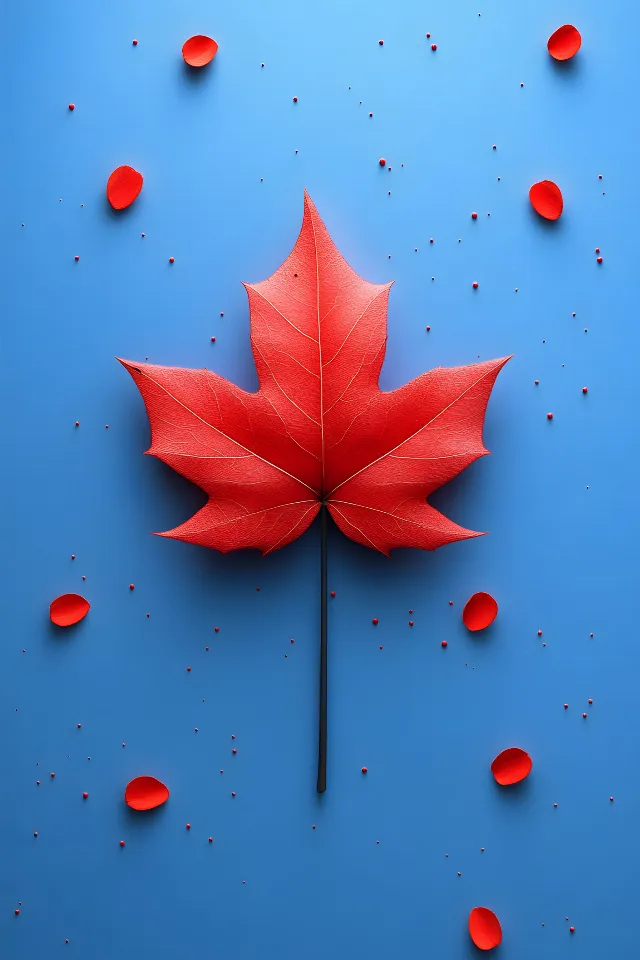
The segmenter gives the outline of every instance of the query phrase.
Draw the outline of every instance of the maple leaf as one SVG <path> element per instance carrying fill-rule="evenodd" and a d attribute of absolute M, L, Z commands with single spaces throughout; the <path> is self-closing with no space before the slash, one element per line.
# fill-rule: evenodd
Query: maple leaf
<path fill-rule="evenodd" d="M 454 523 L 427 503 L 430 494 L 487 452 L 481 437 L 487 403 L 497 374 L 510 357 L 454 368 L 437 368 L 392 391 L 381 391 L 377 385 L 386 347 L 387 305 L 391 284 L 372 284 L 359 277 L 342 258 L 305 190 L 303 225 L 291 254 L 268 280 L 245 286 L 249 298 L 252 349 L 261 387 L 251 394 L 212 372 L 122 361 L 141 392 L 151 424 L 152 442 L 148 452 L 203 489 L 210 499 L 189 521 L 161 535 L 223 551 L 251 547 L 267 554 L 293 541 L 308 528 L 324 503 L 340 529 L 350 538 L 387 555 L 395 547 L 416 547 L 431 550 L 450 542 L 481 535 Z"/>

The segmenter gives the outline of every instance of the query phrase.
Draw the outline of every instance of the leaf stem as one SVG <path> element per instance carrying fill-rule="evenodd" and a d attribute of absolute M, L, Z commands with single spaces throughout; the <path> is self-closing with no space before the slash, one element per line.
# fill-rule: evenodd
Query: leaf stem
<path fill-rule="evenodd" d="M 324 793 L 326 789 L 327 724 L 327 515 L 328 511 L 324 503 L 321 508 L 321 552 L 320 575 L 320 667 L 319 690 L 319 739 L 318 762 L 317 793 Z"/>

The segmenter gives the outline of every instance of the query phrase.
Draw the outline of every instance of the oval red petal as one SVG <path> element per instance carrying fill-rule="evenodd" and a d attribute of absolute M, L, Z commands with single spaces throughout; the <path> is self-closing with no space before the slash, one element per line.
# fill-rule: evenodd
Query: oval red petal
<path fill-rule="evenodd" d="M 532 769 L 532 759 L 526 751 L 516 747 L 512 747 L 501 752 L 494 760 L 491 765 L 491 770 L 497 783 L 501 785 L 511 785 L 519 782 L 526 778 Z"/>
<path fill-rule="evenodd" d="M 544 180 L 534 184 L 530 189 L 529 194 L 530 202 L 538 214 L 547 219 L 552 220 L 558 219 L 562 213 L 563 209 L 563 197 L 559 187 L 552 181 Z"/>
<path fill-rule="evenodd" d="M 502 932 L 500 923 L 495 913 L 486 907 L 474 907 L 470 913 L 468 922 L 470 935 L 473 942 L 480 950 L 489 950 L 500 944 L 502 939 Z"/>
<path fill-rule="evenodd" d="M 143 176 L 129 165 L 122 165 L 113 170 L 107 182 L 106 192 L 108 200 L 112 207 L 117 210 L 124 209 L 133 203 L 141 191 L 143 183 Z"/>
<path fill-rule="evenodd" d="M 218 43 L 213 39 L 203 35 L 197 35 L 188 39 L 184 44 L 182 48 L 182 54 L 184 59 L 187 64 L 193 67 L 201 67 L 209 63 L 215 56 L 218 50 Z"/>
<path fill-rule="evenodd" d="M 477 631 L 487 628 L 495 619 L 498 612 L 498 605 L 495 599 L 489 594 L 485 592 L 477 592 L 467 602 L 463 610 L 462 617 L 465 626 L 471 631 Z"/>
<path fill-rule="evenodd" d="M 148 810 L 162 805 L 168 798 L 170 794 L 169 789 L 159 780 L 150 776 L 139 776 L 128 783 L 125 792 L 125 801 L 130 808 L 137 810 Z"/>
<path fill-rule="evenodd" d="M 54 599 L 50 605 L 50 618 L 53 623 L 61 627 L 66 627 L 77 623 L 85 617 L 90 608 L 90 603 L 84 598 L 77 594 L 65 594 Z"/>
<path fill-rule="evenodd" d="M 547 47 L 550 54 L 555 59 L 561 61 L 567 60 L 574 56 L 580 48 L 581 44 L 581 34 L 573 25 L 565 24 L 557 29 L 551 36 L 548 41 Z"/>

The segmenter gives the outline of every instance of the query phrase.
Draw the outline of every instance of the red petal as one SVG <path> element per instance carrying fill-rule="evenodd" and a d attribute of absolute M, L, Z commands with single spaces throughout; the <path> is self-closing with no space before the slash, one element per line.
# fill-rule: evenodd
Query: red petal
<path fill-rule="evenodd" d="M 129 165 L 122 165 L 115 169 L 109 177 L 106 190 L 108 200 L 114 209 L 119 210 L 128 207 L 137 197 L 142 189 L 143 181 L 143 176 Z"/>
<path fill-rule="evenodd" d="M 84 618 L 90 609 L 90 605 L 88 601 L 80 595 L 74 594 L 67 594 L 57 597 L 50 605 L 50 618 L 53 623 L 59 626 L 64 627 L 72 625 L 78 622 Z"/>
<path fill-rule="evenodd" d="M 149 810 L 161 805 L 169 798 L 169 790 L 162 782 L 151 776 L 140 776 L 129 782 L 125 791 L 125 801 L 130 808 L 137 810 Z"/>
<path fill-rule="evenodd" d="M 559 218 L 563 210 L 563 198 L 559 187 L 552 181 L 544 180 L 535 184 L 530 188 L 529 195 L 530 201 L 536 212 L 546 219 L 555 220 Z"/>
<path fill-rule="evenodd" d="M 500 923 L 496 915 L 490 909 L 483 907 L 474 907 L 470 913 L 468 922 L 470 935 L 473 942 L 480 950 L 489 950 L 500 944 L 502 939 L 502 932 Z"/>
<path fill-rule="evenodd" d="M 200 34 L 187 39 L 182 48 L 182 54 L 186 63 L 193 67 L 201 67 L 209 63 L 215 56 L 218 50 L 218 43 L 213 39 Z"/>
<path fill-rule="evenodd" d="M 498 605 L 496 601 L 490 594 L 483 592 L 478 592 L 471 596 L 465 605 L 462 615 L 463 621 L 466 627 L 471 631 L 479 631 L 489 626 L 496 618 L 498 611 Z"/>
<path fill-rule="evenodd" d="M 526 778 L 532 769 L 532 760 L 528 753 L 518 747 L 512 747 L 501 752 L 494 760 L 490 766 L 495 779 L 500 785 L 509 785 L 517 783 Z"/>
<path fill-rule="evenodd" d="M 581 45 L 581 36 L 578 30 L 572 25 L 566 24 L 557 29 L 551 36 L 548 41 L 547 47 L 550 54 L 556 60 L 563 61 L 571 58 L 577 53 Z"/>

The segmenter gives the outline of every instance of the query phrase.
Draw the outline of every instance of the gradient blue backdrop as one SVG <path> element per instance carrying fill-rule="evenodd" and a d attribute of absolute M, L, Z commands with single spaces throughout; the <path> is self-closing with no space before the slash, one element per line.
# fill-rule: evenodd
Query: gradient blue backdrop
<path fill-rule="evenodd" d="M 638 830 L 637 443 L 637 236 L 639 140 L 631 102 L 637 94 L 639 7 L 633 0 L 444 1 L 209 2 L 39 2 L 7 8 L 3 41 L 2 356 L 2 734 L 0 952 L 6 960 L 218 957 L 222 960 L 473 958 L 465 920 L 476 903 L 493 907 L 503 922 L 502 956 L 523 959 L 637 957 Z M 399 550 L 390 561 L 348 541 L 333 527 L 330 536 L 330 738 L 327 794 L 315 794 L 319 527 L 264 562 L 255 552 L 225 556 L 148 535 L 184 521 L 203 501 L 201 493 L 144 452 L 150 435 L 140 395 L 113 356 L 213 369 L 248 389 L 256 386 L 243 281 L 263 280 L 286 258 L 299 229 L 306 185 L 341 251 L 361 276 L 379 283 L 394 278 L 382 387 L 393 388 L 429 368 L 515 353 L 494 388 L 484 438 L 492 453 L 432 498 L 450 517 L 491 535 L 429 553 Z M 121 800 L 128 779 L 150 772 L 171 786 L 170 802 L 148 817 L 132 815 Z M 497 789 L 488 770 L 495 753 L 512 744 L 527 748 L 535 761 L 529 781 L 511 792 Z M 124 162 L 144 172 L 144 190 L 131 210 L 115 216 L 103 197 L 108 173 Z M 68 590 L 85 593 L 93 607 L 82 625 L 61 635 L 47 622 L 49 600 Z M 485 588 L 499 599 L 500 617 L 485 635 L 468 635 L 459 617 L 467 596 Z M 528 205 L 528 186 L 545 177 L 562 185 L 566 213 L 555 226 L 539 220 Z M 221 50 L 211 67 L 192 76 L 181 61 L 181 43 L 198 31 L 215 35 Z M 560 67 L 546 55 L 546 38 L 562 22 L 576 22 L 584 43 L 576 61 Z"/>

